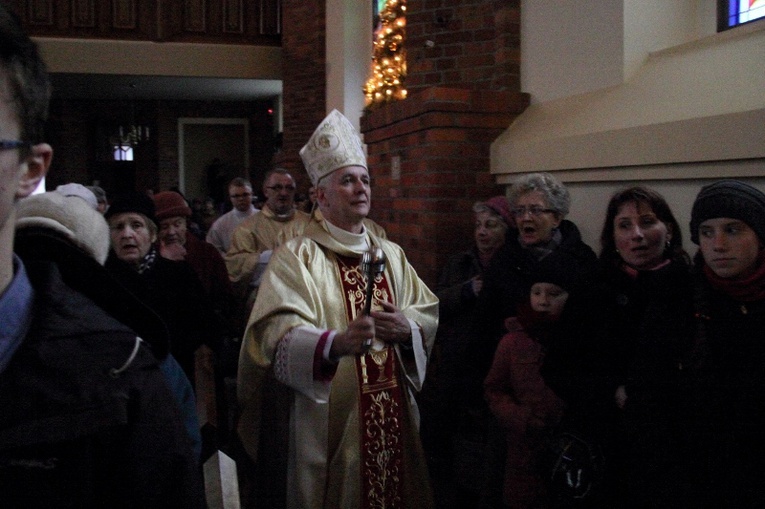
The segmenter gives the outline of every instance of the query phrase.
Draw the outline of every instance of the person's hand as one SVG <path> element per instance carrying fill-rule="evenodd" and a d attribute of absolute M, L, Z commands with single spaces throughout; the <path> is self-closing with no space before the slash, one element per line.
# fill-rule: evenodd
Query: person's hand
<path fill-rule="evenodd" d="M 159 248 L 160 256 L 167 259 L 177 261 L 181 261 L 185 260 L 187 252 L 184 246 L 177 242 L 168 244 L 160 241 Z"/>
<path fill-rule="evenodd" d="M 376 332 L 374 318 L 367 316 L 360 316 L 351 322 L 345 331 L 337 333 L 334 338 L 330 350 L 330 357 L 333 359 L 338 359 L 343 356 L 350 355 L 355 355 L 365 353 L 369 348 Z"/>
<path fill-rule="evenodd" d="M 409 321 L 399 309 L 391 303 L 387 302 L 381 302 L 384 311 L 372 311 L 370 316 L 374 319 L 376 338 L 386 343 L 405 343 L 411 340 L 411 329 Z"/>
<path fill-rule="evenodd" d="M 471 288 L 474 295 L 477 296 L 481 293 L 483 283 L 482 276 L 478 275 L 477 275 L 470 279 L 471 284 Z"/>
<path fill-rule="evenodd" d="M 615 400 L 616 404 L 620 409 L 624 409 L 626 405 L 628 399 L 625 386 L 621 385 L 616 389 L 615 396 Z"/>

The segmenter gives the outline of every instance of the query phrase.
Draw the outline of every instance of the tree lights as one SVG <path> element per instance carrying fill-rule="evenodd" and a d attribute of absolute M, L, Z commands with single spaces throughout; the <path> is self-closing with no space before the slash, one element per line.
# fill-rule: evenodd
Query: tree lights
<path fill-rule="evenodd" d="M 406 54 L 404 45 L 406 21 L 405 17 L 406 5 L 406 0 L 388 0 L 379 16 L 379 24 L 375 34 L 371 74 L 364 87 L 367 109 L 371 109 L 384 103 L 406 98 L 407 94 L 404 84 L 406 73 Z"/>

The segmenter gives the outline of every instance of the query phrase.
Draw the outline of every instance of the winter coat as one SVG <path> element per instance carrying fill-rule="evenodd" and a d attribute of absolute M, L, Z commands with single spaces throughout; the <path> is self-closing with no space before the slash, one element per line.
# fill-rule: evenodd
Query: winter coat
<path fill-rule="evenodd" d="M 204 507 L 201 476 L 176 404 L 156 361 L 146 344 L 138 340 L 135 333 L 106 313 L 90 299 L 64 282 L 60 265 L 53 261 L 26 258 L 26 269 L 35 292 L 32 323 L 24 340 L 0 378 L 0 486 L 4 486 L 3 507 L 152 508 Z M 56 255 L 74 266 L 83 266 L 97 281 L 102 267 L 74 248 L 68 250 L 62 247 Z"/>
<path fill-rule="evenodd" d="M 598 277 L 597 268 L 597 259 L 592 249 L 583 242 L 577 227 L 570 221 L 564 220 L 559 227 L 562 238 L 558 247 L 541 260 L 537 260 L 529 251 L 521 247 L 516 239 L 510 239 L 493 258 L 484 275 L 484 284 L 476 304 L 473 324 L 472 343 L 466 361 L 472 374 L 470 378 L 475 381 L 467 391 L 470 395 L 469 399 L 475 402 L 482 401 L 483 388 L 482 384 L 491 363 L 498 341 L 505 332 L 504 321 L 507 317 L 516 316 L 517 312 L 516 306 L 518 302 L 526 301 L 529 289 L 534 280 L 535 272 L 549 265 L 554 266 L 564 264 L 568 266 L 575 267 L 580 276 L 582 286 L 594 286 Z"/>
<path fill-rule="evenodd" d="M 615 445 L 623 456 L 624 470 L 622 474 L 626 504 L 631 507 L 676 507 L 681 503 L 680 490 L 683 425 L 680 420 L 680 380 L 682 352 L 689 346 L 693 328 L 692 293 L 689 264 L 676 261 L 654 270 L 638 271 L 631 275 L 616 267 L 608 267 L 606 276 L 612 287 L 615 306 L 609 320 L 610 350 L 604 352 L 605 357 L 613 360 L 610 397 L 613 398 L 617 387 L 624 386 L 627 396 L 626 404 L 618 414 L 624 431 L 617 436 Z"/>
<path fill-rule="evenodd" d="M 685 364 L 688 392 L 684 395 L 689 404 L 687 431 L 691 438 L 687 466 L 695 474 L 694 483 L 702 507 L 748 508 L 765 506 L 765 389 L 765 300 L 742 302 L 712 288 L 700 270 L 695 275 L 694 299 L 696 322 L 695 348 Z"/>
<path fill-rule="evenodd" d="M 510 508 L 545 507 L 546 495 L 539 463 L 546 444 L 546 438 L 550 432 L 560 422 L 565 404 L 545 383 L 540 373 L 544 357 L 544 346 L 525 330 L 517 318 L 508 320 L 508 333 L 500 340 L 490 369 L 484 383 L 486 399 L 492 412 L 506 433 L 507 453 L 504 487 L 504 501 Z"/>
<path fill-rule="evenodd" d="M 166 325 L 170 340 L 170 351 L 177 360 L 190 380 L 194 383 L 194 354 L 198 347 L 205 343 L 217 348 L 218 332 L 214 330 L 216 322 L 212 306 L 198 278 L 187 262 L 166 260 L 158 254 L 152 267 L 141 275 L 129 264 L 117 258 L 112 250 L 107 259 L 105 266 L 114 277 L 144 304 L 154 311 Z"/>

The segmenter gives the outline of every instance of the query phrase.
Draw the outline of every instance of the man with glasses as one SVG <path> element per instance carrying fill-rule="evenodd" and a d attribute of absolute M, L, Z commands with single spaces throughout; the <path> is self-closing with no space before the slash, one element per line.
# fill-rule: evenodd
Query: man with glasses
<path fill-rule="evenodd" d="M 251 307 L 257 293 L 261 277 L 274 249 L 289 239 L 302 235 L 310 216 L 304 212 L 297 210 L 294 203 L 296 187 L 292 176 L 286 169 L 276 168 L 266 174 L 263 189 L 266 201 L 261 212 L 245 220 L 235 229 L 231 239 L 231 245 L 225 256 L 226 264 L 230 279 L 241 296 L 247 296 L 247 310 Z"/>
<path fill-rule="evenodd" d="M 3 408 L 0 418 L 0 482 L 3 507 L 204 507 L 204 494 L 199 468 L 177 406 L 151 349 L 143 339 L 116 318 L 122 316 L 150 317 L 139 302 L 111 278 L 102 265 L 107 255 L 109 230 L 102 216 L 81 199 L 54 192 L 29 197 L 47 173 L 54 149 L 42 140 L 50 93 L 50 79 L 36 46 L 23 31 L 19 19 L 0 2 L 0 398 Z"/>
<path fill-rule="evenodd" d="M 251 183 L 247 180 L 241 177 L 236 177 L 229 183 L 228 190 L 229 198 L 233 206 L 232 210 L 224 214 L 212 224 L 206 236 L 206 241 L 214 246 L 224 256 L 229 249 L 231 244 L 231 238 L 236 228 L 246 219 L 261 211 L 253 206 L 253 196 Z"/>

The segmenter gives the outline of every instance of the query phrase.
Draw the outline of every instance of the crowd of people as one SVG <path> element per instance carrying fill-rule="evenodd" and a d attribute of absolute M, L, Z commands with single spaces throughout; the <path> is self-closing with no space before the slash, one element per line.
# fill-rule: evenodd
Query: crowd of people
<path fill-rule="evenodd" d="M 401 508 L 752 508 L 765 506 L 765 337 L 765 193 L 746 183 L 728 178 L 701 187 L 691 210 L 690 235 L 698 250 L 692 258 L 684 249 L 681 228 L 664 196 L 645 186 L 628 187 L 613 194 L 604 213 L 598 254 L 583 241 L 576 225 L 566 218 L 572 203 L 566 186 L 547 173 L 528 174 L 513 182 L 508 194 L 475 203 L 474 247 L 449 259 L 433 293 L 381 227 L 370 219 L 371 187 L 366 157 L 355 127 L 336 109 L 321 122 L 300 153 L 312 185 L 307 207 L 296 204 L 296 179 L 287 169 L 272 169 L 264 177 L 260 209 L 253 205 L 253 184 L 241 177 L 226 186 L 233 210 L 219 217 L 206 206 L 197 211 L 178 191 L 123 194 L 108 200 L 102 188 L 71 183 L 32 195 L 50 166 L 53 150 L 42 138 L 51 87 L 36 47 L 6 7 L 0 5 L 0 239 L 0 486 L 7 487 L 3 507 L 103 507 L 190 508 L 206 506 L 201 463 L 222 445 L 230 445 L 239 463 L 243 507 L 294 508 L 386 507 Z M 199 401 L 213 390 L 218 407 L 201 411 Z M 236 398 L 227 397 L 226 379 L 236 383 Z"/>
<path fill-rule="evenodd" d="M 612 195 L 604 215 L 598 256 L 582 241 L 576 226 L 565 218 L 571 203 L 565 187 L 549 174 L 530 174 L 515 181 L 505 204 L 497 207 L 497 197 L 475 205 L 475 246 L 470 252 L 456 254 L 446 265 L 437 291 L 443 311 L 429 377 L 421 396 L 423 407 L 423 440 L 440 507 L 556 508 L 561 507 L 630 508 L 760 507 L 765 504 L 762 426 L 765 422 L 765 409 L 759 399 L 765 387 L 765 278 L 765 193 L 741 181 L 726 179 L 702 187 L 692 207 L 690 225 L 691 239 L 699 248 L 692 260 L 683 248 L 681 228 L 665 198 L 650 188 L 640 186 L 625 188 Z"/>

